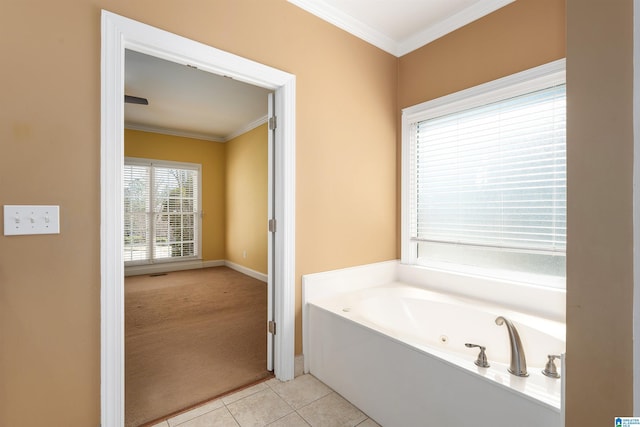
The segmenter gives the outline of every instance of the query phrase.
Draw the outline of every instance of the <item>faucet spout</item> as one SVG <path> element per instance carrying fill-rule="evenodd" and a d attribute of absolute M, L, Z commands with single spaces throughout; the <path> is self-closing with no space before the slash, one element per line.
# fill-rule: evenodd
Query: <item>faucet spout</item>
<path fill-rule="evenodd" d="M 495 320 L 496 325 L 500 326 L 504 324 L 506 325 L 508 331 L 511 351 L 510 366 L 507 370 L 514 375 L 521 377 L 526 377 L 530 374 L 527 373 L 526 359 L 523 346 L 517 330 L 511 321 L 499 315 Z"/>

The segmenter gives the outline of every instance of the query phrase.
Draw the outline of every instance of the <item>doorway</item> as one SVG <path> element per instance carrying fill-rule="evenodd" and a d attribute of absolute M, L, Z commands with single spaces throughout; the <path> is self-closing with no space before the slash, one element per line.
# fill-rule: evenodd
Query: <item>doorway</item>
<path fill-rule="evenodd" d="M 124 299 L 125 327 L 125 426 L 136 426 L 166 417 L 224 394 L 270 377 L 273 366 L 267 364 L 267 343 L 264 332 L 267 319 L 268 238 L 268 157 L 269 131 L 267 121 L 271 91 L 221 76 L 126 49 L 125 56 L 124 229 L 125 279 Z"/>
<path fill-rule="evenodd" d="M 122 248 L 123 208 L 122 179 L 124 152 L 123 134 L 124 52 L 128 49 L 235 79 L 274 91 L 274 113 L 278 123 L 273 132 L 273 179 L 274 200 L 273 205 L 273 247 L 269 252 L 270 278 L 269 283 L 273 290 L 273 306 L 269 308 L 269 314 L 277 327 L 277 334 L 273 334 L 273 371 L 280 380 L 292 380 L 294 369 L 294 317 L 295 271 L 294 249 L 295 237 L 295 76 L 103 10 L 102 17 L 102 48 L 101 187 L 101 415 L 103 426 L 122 426 L 124 421 L 124 343 L 123 306 L 124 273 Z"/>

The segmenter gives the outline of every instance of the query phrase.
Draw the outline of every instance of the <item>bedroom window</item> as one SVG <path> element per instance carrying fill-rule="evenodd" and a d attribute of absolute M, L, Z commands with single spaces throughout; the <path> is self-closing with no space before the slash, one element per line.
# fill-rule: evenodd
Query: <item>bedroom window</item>
<path fill-rule="evenodd" d="M 196 259 L 200 257 L 200 234 L 201 230 L 200 211 L 201 166 L 197 164 L 181 163 L 144 159 L 126 158 L 124 168 L 124 253 L 125 265 Z"/>
<path fill-rule="evenodd" d="M 564 287 L 566 234 L 566 104 L 564 60 L 543 66 L 403 110 L 403 237 L 402 258 L 405 263 L 554 287 Z"/>

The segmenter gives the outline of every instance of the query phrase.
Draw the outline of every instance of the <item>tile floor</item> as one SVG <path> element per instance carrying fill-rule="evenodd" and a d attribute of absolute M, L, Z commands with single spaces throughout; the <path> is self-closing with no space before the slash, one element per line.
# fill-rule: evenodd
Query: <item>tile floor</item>
<path fill-rule="evenodd" d="M 185 413 L 175 416 L 152 427 L 246 427 L 250 426 L 289 427 L 303 427 L 316 426 L 331 427 L 335 426 L 356 427 L 380 427 L 377 423 L 370 419 L 361 411 L 324 384 L 311 375 L 300 375 L 290 382 L 282 382 L 276 379 L 271 379 L 235 393 L 210 402 Z"/>

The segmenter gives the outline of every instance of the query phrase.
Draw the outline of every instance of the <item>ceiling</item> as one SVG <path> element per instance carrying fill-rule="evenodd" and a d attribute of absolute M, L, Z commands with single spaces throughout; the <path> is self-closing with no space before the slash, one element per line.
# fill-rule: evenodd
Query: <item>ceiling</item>
<path fill-rule="evenodd" d="M 149 105 L 125 104 L 125 128 L 136 129 L 221 142 L 225 142 L 266 122 L 268 90 L 214 74 L 133 51 L 127 49 L 125 57 L 125 94 L 148 99 Z M 399 57 L 500 8 L 516 0 L 287 0 L 295 5 L 391 54 Z"/>
<path fill-rule="evenodd" d="M 417 49 L 516 0 L 288 0 L 288 1 L 317 16 L 398 57 Z"/>
<path fill-rule="evenodd" d="M 224 142 L 266 122 L 268 107 L 268 94 L 272 91 L 235 80 L 130 50 L 125 50 L 125 94 L 148 99 L 148 105 L 142 105 L 125 103 L 125 128 L 134 129 L 220 142 Z"/>

